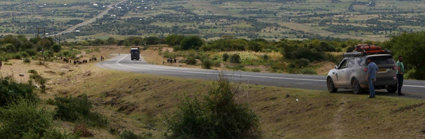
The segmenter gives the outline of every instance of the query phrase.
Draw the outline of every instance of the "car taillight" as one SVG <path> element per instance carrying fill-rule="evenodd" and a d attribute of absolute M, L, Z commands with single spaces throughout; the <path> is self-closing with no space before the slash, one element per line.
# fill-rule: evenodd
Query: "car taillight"
<path fill-rule="evenodd" d="M 399 67 L 395 66 L 394 65 L 393 70 L 397 70 L 398 68 Z"/>
<path fill-rule="evenodd" d="M 368 71 L 368 68 L 365 68 L 363 69 L 365 73 L 366 72 Z"/>

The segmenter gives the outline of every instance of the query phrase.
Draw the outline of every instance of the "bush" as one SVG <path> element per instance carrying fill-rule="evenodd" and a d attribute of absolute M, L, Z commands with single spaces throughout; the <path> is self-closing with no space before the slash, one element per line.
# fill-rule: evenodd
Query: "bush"
<path fill-rule="evenodd" d="M 254 72 L 260 72 L 261 70 L 257 68 L 255 68 L 250 71 Z"/>
<path fill-rule="evenodd" d="M 322 52 L 320 52 L 306 48 L 299 48 L 293 52 L 294 59 L 299 59 L 304 58 L 309 60 L 310 61 L 322 61 L 324 58 L 324 53 Z"/>
<path fill-rule="evenodd" d="M 213 64 L 213 62 L 207 58 L 204 58 L 202 61 L 202 68 L 209 69 L 211 69 L 211 67 Z"/>
<path fill-rule="evenodd" d="M 73 130 L 73 133 L 82 137 L 93 137 L 93 133 L 90 132 L 84 124 L 79 124 L 75 126 Z"/>
<path fill-rule="evenodd" d="M 208 96 L 203 99 L 205 101 L 200 101 L 197 99 L 185 99 L 180 105 L 175 115 L 167 120 L 167 124 L 172 133 L 171 137 L 174 138 L 255 138 L 258 134 L 258 119 L 254 112 L 251 111 L 247 106 L 238 104 L 234 100 L 234 95 L 238 91 L 232 88 L 229 82 L 222 77 L 218 81 L 214 83 L 208 94 Z"/>
<path fill-rule="evenodd" d="M 245 69 L 246 68 L 242 65 L 240 64 L 236 64 L 238 65 L 228 66 L 230 65 L 226 66 L 226 68 L 237 71 L 241 71 L 239 70 L 244 71 Z"/>
<path fill-rule="evenodd" d="M 233 63 L 241 63 L 241 59 L 239 55 L 240 54 L 233 54 L 231 57 L 230 62 Z"/>
<path fill-rule="evenodd" d="M 47 80 L 48 79 L 46 79 L 40 75 L 35 72 L 36 73 L 32 73 L 30 76 L 30 81 L 31 83 L 33 79 L 37 84 L 39 84 L 41 91 L 41 92 L 45 93 L 46 89 L 46 85 L 45 84 Z"/>
<path fill-rule="evenodd" d="M 83 96 L 75 97 L 57 97 L 55 98 L 55 102 L 54 104 L 58 107 L 54 110 L 56 110 L 55 118 L 57 118 L 65 121 L 76 122 L 76 121 L 80 122 L 85 123 L 90 126 L 92 126 L 103 127 L 107 125 L 107 122 L 105 118 L 99 114 L 94 112 L 91 112 L 92 105 L 90 101 L 88 99 L 86 95 L 81 95 Z"/>
<path fill-rule="evenodd" d="M 227 61 L 228 60 L 230 56 L 226 53 L 224 53 L 222 57 L 223 59 L 223 61 Z"/>
<path fill-rule="evenodd" d="M 190 36 L 186 37 L 182 40 L 180 45 L 183 50 L 187 50 L 191 49 L 198 50 L 203 44 L 204 43 L 202 39 L 198 36 Z"/>
<path fill-rule="evenodd" d="M 25 100 L 20 101 L 5 108 L 0 108 L 0 121 L 1 125 L 0 132 L 0 138 L 17 139 L 23 138 L 25 134 L 25 136 L 36 136 L 40 137 L 45 133 L 49 131 L 52 124 L 52 114 L 43 109 L 42 110 L 38 110 L 35 103 Z"/>
<path fill-rule="evenodd" d="M 124 131 L 120 134 L 120 137 L 123 139 L 141 139 L 142 137 L 133 133 L 133 132 L 126 130 Z"/>
<path fill-rule="evenodd" d="M 52 47 L 53 51 L 56 52 L 60 52 L 62 48 L 60 45 L 56 44 L 55 43 Z"/>
<path fill-rule="evenodd" d="M 28 58 L 24 58 L 23 62 L 26 63 L 31 63 L 31 60 Z"/>
<path fill-rule="evenodd" d="M 403 61 L 407 71 L 411 70 L 415 70 L 414 72 L 410 72 L 409 76 L 414 78 L 417 79 L 425 79 L 425 57 L 421 56 L 425 50 L 425 33 L 423 30 L 422 32 L 408 33 L 404 33 L 398 36 L 395 36 L 385 43 L 387 48 L 390 48 L 394 53 L 394 57 L 403 56 L 404 60 L 405 61 Z"/>
<path fill-rule="evenodd" d="M 310 68 L 304 68 L 300 70 L 300 73 L 303 74 L 317 74 L 317 73 L 314 69 Z"/>
<path fill-rule="evenodd" d="M 265 54 L 262 56 L 263 60 L 267 61 L 268 59 L 269 61 L 269 56 L 266 54 Z"/>
<path fill-rule="evenodd" d="M 197 63 L 196 58 L 192 56 L 187 57 L 184 61 L 184 63 L 185 63 L 189 65 L 196 65 Z"/>
<path fill-rule="evenodd" d="M 14 103 L 18 103 L 16 102 L 21 99 L 25 99 L 31 102 L 35 102 L 39 99 L 37 97 L 33 91 L 33 86 L 32 86 L 28 84 L 17 83 L 12 81 L 0 78 L 0 107 L 1 107 L 7 106 Z"/>
<path fill-rule="evenodd" d="M 298 59 L 291 62 L 289 66 L 291 68 L 302 68 L 308 66 L 310 62 L 308 59 L 302 58 L 303 59 Z"/>

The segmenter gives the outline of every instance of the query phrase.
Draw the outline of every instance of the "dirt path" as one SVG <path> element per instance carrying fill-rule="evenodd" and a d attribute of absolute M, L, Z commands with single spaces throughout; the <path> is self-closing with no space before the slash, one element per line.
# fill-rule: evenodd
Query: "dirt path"
<path fill-rule="evenodd" d="M 341 123 L 343 120 L 342 112 L 346 109 L 346 105 L 347 99 L 348 98 L 344 97 L 338 102 L 339 107 L 335 114 L 334 114 L 332 126 L 333 130 L 333 134 L 336 139 L 344 138 L 343 137 L 343 129 L 344 127 L 342 123 Z"/>
<path fill-rule="evenodd" d="M 86 20 L 83 22 L 73 26 L 63 31 L 53 35 L 49 35 L 52 36 L 57 36 L 62 35 L 64 34 L 73 32 L 74 30 L 80 27 L 90 24 L 94 22 L 98 19 L 103 18 L 104 14 L 105 15 L 112 9 L 118 5 L 128 0 L 123 0 L 114 4 L 108 5 L 106 10 L 103 11 L 96 16 L 90 19 Z"/>

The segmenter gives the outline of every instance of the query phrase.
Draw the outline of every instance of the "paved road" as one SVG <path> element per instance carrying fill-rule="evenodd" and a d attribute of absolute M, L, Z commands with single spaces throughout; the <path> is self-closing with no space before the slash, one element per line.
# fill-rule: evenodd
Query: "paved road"
<path fill-rule="evenodd" d="M 187 78 L 195 78 L 200 79 L 215 80 L 221 72 L 225 77 L 234 82 L 239 82 L 255 84 L 275 86 L 293 88 L 298 88 L 320 90 L 327 90 L 326 85 L 326 76 L 312 75 L 286 74 L 270 73 L 246 72 L 234 71 L 220 71 L 214 70 L 196 69 L 176 67 L 157 65 L 147 64 L 143 59 L 140 61 L 130 61 L 130 55 L 124 54 L 119 55 L 115 56 L 115 57 L 104 62 L 98 64 L 99 67 L 117 70 L 141 73 L 150 74 L 171 76 L 175 76 Z M 406 96 L 420 98 L 425 98 L 425 81 L 406 80 L 403 90 L 405 92 Z M 349 93 L 349 90 L 342 91 L 345 93 Z M 381 94 L 385 94 L 383 90 Z"/>
<path fill-rule="evenodd" d="M 115 7 L 116 7 L 120 4 L 128 0 L 123 0 L 121 1 L 107 6 L 107 8 L 96 16 L 90 19 L 83 21 L 83 22 L 73 26 L 63 31 L 56 34 L 50 35 L 49 34 L 49 38 L 51 36 L 58 36 L 69 33 L 74 32 L 74 30 L 80 27 L 93 23 L 98 19 L 103 18 L 103 16 L 107 14 L 109 11 Z"/>

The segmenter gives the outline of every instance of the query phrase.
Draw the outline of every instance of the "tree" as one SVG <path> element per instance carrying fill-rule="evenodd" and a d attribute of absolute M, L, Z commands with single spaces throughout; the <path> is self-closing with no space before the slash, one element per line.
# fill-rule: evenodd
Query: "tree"
<path fill-rule="evenodd" d="M 413 71 L 411 75 L 409 76 L 418 79 L 425 79 L 425 57 L 421 55 L 425 52 L 425 32 L 417 32 L 415 33 L 405 33 L 398 36 L 393 37 L 392 39 L 384 43 L 386 47 L 391 49 L 394 54 L 395 57 L 402 56 L 404 57 L 404 63 L 407 70 L 411 70 Z"/>
<path fill-rule="evenodd" d="M 187 50 L 192 49 L 198 50 L 204 43 L 202 39 L 198 36 L 187 36 L 189 37 L 185 37 L 181 42 L 181 46 L 183 50 Z"/>
<path fill-rule="evenodd" d="M 61 46 L 57 44 L 54 44 L 52 47 L 53 51 L 56 52 L 60 52 L 61 50 Z"/>
<path fill-rule="evenodd" d="M 165 40 L 168 45 L 173 46 L 180 45 L 181 41 L 186 37 L 182 35 L 170 35 L 166 37 Z"/>

